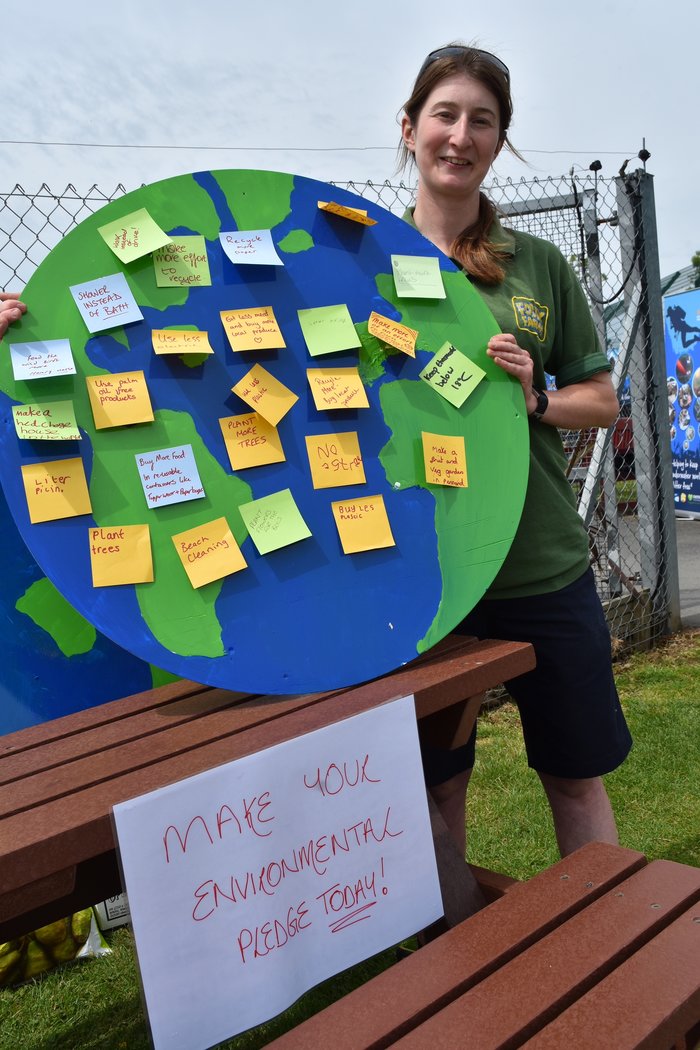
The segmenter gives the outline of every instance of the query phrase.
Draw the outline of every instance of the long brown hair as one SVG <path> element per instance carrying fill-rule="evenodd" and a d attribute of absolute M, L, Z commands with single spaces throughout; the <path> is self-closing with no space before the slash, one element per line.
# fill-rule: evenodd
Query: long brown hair
<path fill-rule="evenodd" d="M 496 97 L 499 110 L 499 126 L 501 141 L 505 147 L 519 159 L 523 159 L 510 141 L 507 134 L 512 120 L 513 107 L 508 74 L 499 59 L 475 47 L 456 43 L 446 46 L 447 54 L 436 53 L 436 58 L 426 61 L 417 78 L 410 98 L 404 105 L 403 110 L 411 125 L 415 127 L 421 111 L 433 89 L 443 80 L 457 74 L 464 74 L 480 82 Z M 476 223 L 464 229 L 455 240 L 451 250 L 452 255 L 472 277 L 487 285 L 496 285 L 502 282 L 505 275 L 502 263 L 507 256 L 503 248 L 491 242 L 488 236 L 497 209 L 482 191 L 479 197 L 479 211 Z M 403 169 L 414 161 L 413 155 L 402 139 L 398 153 L 398 167 Z"/>

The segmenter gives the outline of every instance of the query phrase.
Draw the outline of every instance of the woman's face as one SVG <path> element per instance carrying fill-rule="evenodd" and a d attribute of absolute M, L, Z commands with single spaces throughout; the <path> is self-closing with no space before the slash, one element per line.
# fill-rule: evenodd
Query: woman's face
<path fill-rule="evenodd" d="M 414 126 L 405 115 L 402 122 L 402 135 L 407 148 L 413 153 L 422 189 L 437 198 L 444 197 L 469 199 L 478 195 L 479 189 L 503 143 L 497 97 L 479 81 L 464 74 L 456 74 L 439 82 L 428 97 Z"/>

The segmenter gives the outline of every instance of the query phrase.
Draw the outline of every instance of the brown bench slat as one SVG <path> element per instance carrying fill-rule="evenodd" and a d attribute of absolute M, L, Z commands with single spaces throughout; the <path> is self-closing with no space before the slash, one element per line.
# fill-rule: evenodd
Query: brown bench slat
<path fill-rule="evenodd" d="M 556 1050 L 568 1046 L 581 1050 L 667 1050 L 675 1044 L 684 1046 L 686 1036 L 700 1021 L 700 908 L 692 907 L 524 1045 L 529 1050 Z"/>
<path fill-rule="evenodd" d="M 93 764 L 91 787 L 78 790 L 73 762 L 56 773 L 68 796 L 43 803 L 38 794 L 31 796 L 38 808 L 15 813 L 0 820 L 0 855 L 3 859 L 3 889 L 10 890 L 26 882 L 28 870 L 37 878 L 49 874 L 53 867 L 76 863 L 114 848 L 109 809 L 118 802 L 289 739 L 409 693 L 415 693 L 418 710 L 427 705 L 430 712 L 446 707 L 474 689 L 481 690 L 530 668 L 535 661 L 530 645 L 492 641 L 472 644 L 451 655 L 350 690 L 342 696 L 342 707 L 317 702 L 260 725 L 248 726 L 243 734 L 235 724 L 233 734 L 227 735 L 216 722 L 216 738 L 194 747 L 192 727 L 178 727 L 170 733 L 166 730 L 126 747 L 113 748 L 88 761 Z M 0 800 L 32 787 L 32 777 L 0 795 Z M 206 725 L 223 714 L 200 718 L 196 733 L 207 733 Z M 177 736 L 183 753 L 173 755 L 173 733 Z M 51 796 L 57 793 L 51 782 L 45 785 Z M 240 712 L 234 707 L 231 712 L 234 723 Z M 108 780 L 106 767 L 113 769 Z"/>
<path fill-rule="evenodd" d="M 459 1033 L 468 1032 L 470 1040 L 481 1050 L 514 1050 L 596 984 L 695 901 L 700 900 L 700 869 L 667 861 L 653 861 L 545 937 L 396 1043 L 403 1050 L 459 1046 Z M 512 890 L 505 900 L 510 901 L 519 891 Z"/>
<path fill-rule="evenodd" d="M 382 1050 L 481 981 L 634 872 L 646 865 L 643 854 L 594 842 L 526 882 L 514 886 L 502 898 L 346 996 L 274 1041 L 275 1050 L 304 1050 L 329 1044 L 328 1032 L 332 1032 L 333 1050 Z M 467 1025 L 449 1050 L 463 1046 Z M 420 1044 L 421 1050 L 434 1045 L 429 1040 Z M 481 1050 L 478 1040 L 468 1043 Z"/>

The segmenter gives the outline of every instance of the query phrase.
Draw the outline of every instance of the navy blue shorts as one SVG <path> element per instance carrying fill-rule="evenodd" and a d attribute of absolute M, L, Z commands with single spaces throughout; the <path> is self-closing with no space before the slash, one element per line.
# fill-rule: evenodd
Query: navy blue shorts
<path fill-rule="evenodd" d="M 538 772 L 571 779 L 596 777 L 612 771 L 623 762 L 633 744 L 613 679 L 610 636 L 591 569 L 571 584 L 554 593 L 515 599 L 482 600 L 454 632 L 481 637 L 533 643 L 537 664 L 534 670 L 504 683 L 519 709 L 529 765 Z M 443 782 L 474 765 L 476 727 L 468 744 L 450 751 L 422 745 L 424 770 L 428 786 Z"/>

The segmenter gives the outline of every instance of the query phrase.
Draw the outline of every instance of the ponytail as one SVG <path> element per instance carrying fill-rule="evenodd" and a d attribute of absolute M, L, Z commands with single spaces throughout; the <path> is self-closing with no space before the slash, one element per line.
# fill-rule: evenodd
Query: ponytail
<path fill-rule="evenodd" d="M 470 277 L 488 286 L 494 286 L 504 282 L 505 272 L 502 262 L 509 256 L 504 246 L 495 245 L 489 238 L 489 232 L 496 215 L 495 205 L 481 192 L 479 198 L 479 211 L 476 223 L 464 230 L 456 239 L 452 247 L 451 254 L 464 269 Z"/>

